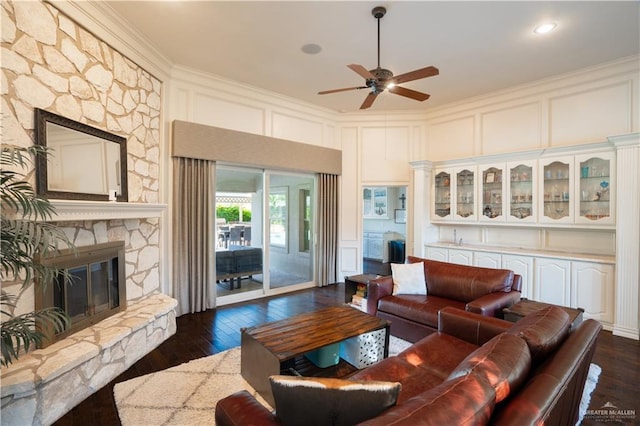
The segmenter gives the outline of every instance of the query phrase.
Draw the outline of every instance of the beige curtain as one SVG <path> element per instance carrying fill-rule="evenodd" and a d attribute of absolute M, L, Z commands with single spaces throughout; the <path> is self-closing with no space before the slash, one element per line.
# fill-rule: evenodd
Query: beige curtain
<path fill-rule="evenodd" d="M 337 282 L 337 275 L 338 223 L 338 175 L 324 174 L 318 174 L 318 241 L 316 255 L 317 284 L 320 287 Z"/>
<path fill-rule="evenodd" d="M 177 315 L 203 311 L 215 307 L 215 258 L 214 254 L 216 234 L 214 205 L 215 189 L 214 183 L 215 173 L 215 163 L 210 161 L 178 157 L 174 157 L 173 202 L 173 296 L 178 300 Z"/>

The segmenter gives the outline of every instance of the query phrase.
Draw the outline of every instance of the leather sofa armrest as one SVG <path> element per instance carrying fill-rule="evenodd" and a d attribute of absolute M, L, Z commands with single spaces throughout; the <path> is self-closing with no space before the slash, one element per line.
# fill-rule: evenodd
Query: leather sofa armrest
<path fill-rule="evenodd" d="M 367 292 L 367 313 L 374 316 L 377 314 L 378 300 L 393 293 L 393 281 L 392 276 L 385 276 L 373 280 L 369 280 Z"/>
<path fill-rule="evenodd" d="M 457 338 L 478 346 L 482 345 L 495 336 L 511 328 L 513 323 L 497 318 L 484 316 L 452 307 L 445 307 L 438 312 L 438 332 L 450 335 Z"/>
<path fill-rule="evenodd" d="M 518 291 L 511 291 L 509 292 L 496 292 L 487 294 L 466 304 L 465 308 L 467 311 L 476 313 L 485 316 L 503 318 L 503 308 L 509 307 L 518 302 L 521 298 L 521 293 Z"/>
<path fill-rule="evenodd" d="M 514 274 L 511 290 L 514 291 L 522 292 L 522 286 L 523 280 L 522 276 L 518 274 Z"/>
<path fill-rule="evenodd" d="M 247 391 L 243 390 L 235 393 L 225 398 L 218 401 L 215 410 L 215 417 L 216 425 L 221 426 L 251 425 L 256 426 L 278 425 L 280 424 L 274 414 L 268 409 L 260 403 Z"/>

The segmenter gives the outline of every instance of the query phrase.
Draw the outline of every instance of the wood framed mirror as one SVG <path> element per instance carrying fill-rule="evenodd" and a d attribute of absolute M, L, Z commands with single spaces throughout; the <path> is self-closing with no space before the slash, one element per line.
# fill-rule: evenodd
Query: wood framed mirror
<path fill-rule="evenodd" d="M 48 155 L 39 155 L 36 161 L 36 186 L 38 194 L 53 199 L 66 199 L 104 201 L 113 200 L 113 192 L 117 201 L 128 202 L 127 159 L 126 138 L 75 121 L 48 111 L 35 108 L 35 143 L 48 148 Z"/>

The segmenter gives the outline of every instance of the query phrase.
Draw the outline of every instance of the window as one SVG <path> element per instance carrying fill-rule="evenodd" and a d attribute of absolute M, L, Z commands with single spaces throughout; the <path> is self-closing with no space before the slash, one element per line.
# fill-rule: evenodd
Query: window
<path fill-rule="evenodd" d="M 299 205 L 300 209 L 299 216 L 300 218 L 299 222 L 300 226 L 299 235 L 299 252 L 303 252 L 307 253 L 310 251 L 311 231 L 311 212 L 312 208 L 311 199 L 311 191 L 308 189 L 299 189 Z"/>
<path fill-rule="evenodd" d="M 270 245 L 278 247 L 286 248 L 288 235 L 287 231 L 288 227 L 288 187 L 272 187 L 269 196 L 269 209 L 270 231 Z"/>

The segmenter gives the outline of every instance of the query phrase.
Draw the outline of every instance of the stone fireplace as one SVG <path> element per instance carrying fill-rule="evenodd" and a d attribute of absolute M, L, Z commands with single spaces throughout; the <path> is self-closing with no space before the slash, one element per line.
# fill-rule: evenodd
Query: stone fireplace
<path fill-rule="evenodd" d="M 83 301 L 71 308 L 71 316 L 75 319 L 91 318 L 85 328 L 71 330 L 48 346 L 25 354 L 9 366 L 0 368 L 0 393 L 3 424 L 50 425 L 91 394 L 102 388 L 176 332 L 176 300 L 159 292 L 159 232 L 157 224 L 167 208 L 165 204 L 91 202 L 79 200 L 53 200 L 56 212 L 52 219 L 58 223 L 77 248 L 77 255 L 65 252 L 44 261 L 68 267 L 82 278 L 87 286 L 93 287 L 94 279 L 105 280 L 112 286 L 114 279 L 118 277 L 118 290 L 113 292 L 89 289 L 71 297 Z M 107 312 L 106 300 L 119 311 L 105 318 L 86 314 Z M 52 283 L 50 301 L 69 299 L 64 289 L 56 294 L 52 289 L 56 284 Z M 85 293 L 98 293 L 96 298 L 88 297 Z"/>
<path fill-rule="evenodd" d="M 125 269 L 125 241 L 117 241 L 107 243 L 78 247 L 74 250 L 69 249 L 61 252 L 58 255 L 40 260 L 41 264 L 55 267 L 68 272 L 68 276 L 60 274 L 51 282 L 43 286 L 45 292 L 37 292 L 35 300 L 36 310 L 53 307 L 59 308 L 69 316 L 71 323 L 66 331 L 54 334 L 52 330 L 40 324 L 40 329 L 47 335 L 43 347 L 92 325 L 125 309 L 127 305 Z"/>

